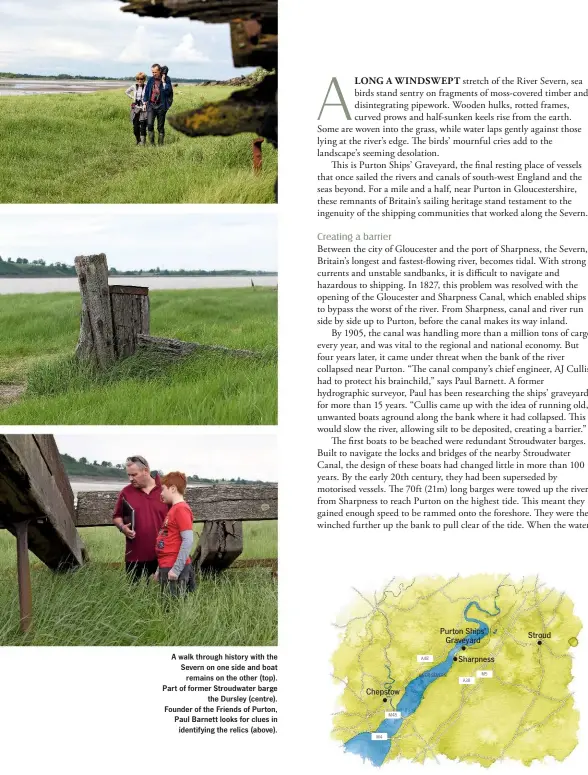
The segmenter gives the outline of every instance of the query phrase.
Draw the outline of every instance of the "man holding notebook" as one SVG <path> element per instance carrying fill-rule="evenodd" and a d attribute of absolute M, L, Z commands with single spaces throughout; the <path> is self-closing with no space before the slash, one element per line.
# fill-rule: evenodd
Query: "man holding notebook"
<path fill-rule="evenodd" d="M 126 470 L 130 483 L 120 492 L 113 514 L 113 523 L 126 538 L 125 557 L 125 566 L 131 580 L 136 582 L 144 575 L 148 578 L 156 572 L 158 564 L 155 548 L 157 537 L 170 507 L 161 500 L 162 490 L 158 475 L 154 478 L 151 474 L 148 462 L 144 457 L 136 455 L 126 459 Z"/>

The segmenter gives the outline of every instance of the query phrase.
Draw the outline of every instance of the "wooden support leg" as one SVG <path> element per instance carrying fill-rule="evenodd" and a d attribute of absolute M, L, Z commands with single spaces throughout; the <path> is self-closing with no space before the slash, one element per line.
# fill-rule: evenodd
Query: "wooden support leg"
<path fill-rule="evenodd" d="M 253 142 L 253 169 L 254 173 L 259 174 L 262 169 L 262 144 L 264 141 L 264 137 L 257 137 Z"/>
<path fill-rule="evenodd" d="M 243 545 L 242 521 L 227 521 L 218 522 L 208 522 L 204 524 L 198 545 L 192 558 L 198 571 L 202 573 L 209 571 L 215 572 L 226 569 L 242 553 Z"/>
<path fill-rule="evenodd" d="M 17 547 L 17 568 L 19 591 L 20 617 L 20 630 L 24 633 L 28 631 L 32 623 L 32 595 L 29 560 L 28 545 L 28 527 L 29 521 L 27 520 L 15 523 Z"/>

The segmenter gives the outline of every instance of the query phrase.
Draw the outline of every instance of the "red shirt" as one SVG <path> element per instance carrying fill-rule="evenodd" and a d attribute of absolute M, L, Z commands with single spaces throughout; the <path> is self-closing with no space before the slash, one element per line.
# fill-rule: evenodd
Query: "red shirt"
<path fill-rule="evenodd" d="M 161 79 L 154 79 L 151 93 L 150 102 L 153 104 L 158 104 L 160 101 L 160 95 L 162 82 Z"/>
<path fill-rule="evenodd" d="M 157 537 L 155 549 L 157 556 L 159 567 L 166 568 L 172 568 L 175 562 L 182 542 L 180 533 L 187 530 L 192 530 L 193 520 L 193 514 L 188 504 L 184 502 L 179 502 L 171 507 Z M 185 563 L 188 564 L 192 561 L 189 555 Z"/>
<path fill-rule="evenodd" d="M 135 527 L 136 535 L 133 540 L 126 539 L 125 562 L 144 562 L 156 560 L 154 546 L 157 535 L 167 515 L 169 507 L 161 501 L 161 486 L 157 485 L 148 493 L 129 484 L 120 493 L 112 517 L 122 517 L 122 503 L 124 498 L 135 511 Z"/>

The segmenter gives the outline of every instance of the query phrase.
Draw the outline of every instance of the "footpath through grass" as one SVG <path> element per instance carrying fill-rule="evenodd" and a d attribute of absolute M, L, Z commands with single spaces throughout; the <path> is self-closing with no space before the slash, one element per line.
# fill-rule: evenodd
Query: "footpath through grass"
<path fill-rule="evenodd" d="M 166 126 L 166 144 L 162 147 L 136 147 L 129 116 L 130 101 L 121 89 L 82 94 L 1 96 L 3 137 L 11 140 L 0 143 L 0 202 L 29 203 L 273 203 L 278 154 L 265 142 L 263 169 L 259 176 L 252 173 L 252 134 L 242 134 L 226 137 L 190 138 Z M 216 102 L 228 97 L 235 87 L 180 85 L 175 91 L 174 103 L 168 115 L 199 107 L 206 102 Z"/>
<path fill-rule="evenodd" d="M 15 538 L 4 530 L 0 531 L 0 645 L 69 646 L 147 646 L 154 645 L 187 646 L 268 646 L 277 644 L 277 585 L 268 569 L 256 568 L 229 571 L 200 581 L 196 592 L 183 601 L 173 601 L 168 607 L 163 603 L 157 585 L 143 581 L 136 586 L 127 582 L 123 567 L 112 567 L 112 563 L 122 562 L 122 538 L 113 527 L 80 529 L 80 533 L 90 556 L 90 563 L 77 571 L 54 573 L 31 554 L 34 621 L 33 629 L 25 636 L 19 632 L 18 588 L 16 578 Z M 248 523 L 244 525 L 244 558 L 277 556 L 277 522 L 267 523 Z"/>
<path fill-rule="evenodd" d="M 275 424 L 277 419 L 277 364 L 276 359 L 277 293 L 269 288 L 254 288 L 181 290 L 151 292 L 151 334 L 159 336 L 266 352 L 264 359 L 246 359 L 215 353 L 202 353 L 171 362 L 153 356 L 139 355 L 117 362 L 108 372 L 100 373 L 74 360 L 73 356 L 79 332 L 80 298 L 75 293 L 0 295 L 0 385 L 25 384 L 27 389 L 21 399 L 9 405 L 0 403 L 0 424 L 43 424 L 250 425 Z"/>

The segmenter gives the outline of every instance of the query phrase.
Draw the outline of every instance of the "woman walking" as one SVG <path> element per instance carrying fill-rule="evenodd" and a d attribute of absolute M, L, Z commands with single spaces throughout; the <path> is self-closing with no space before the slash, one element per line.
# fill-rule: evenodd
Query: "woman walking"
<path fill-rule="evenodd" d="M 130 118 L 133 124 L 133 130 L 136 140 L 136 145 L 146 145 L 147 105 L 144 100 L 146 85 L 146 74 L 140 71 L 136 76 L 136 83 L 126 90 L 126 94 L 132 101 L 130 112 Z"/>

